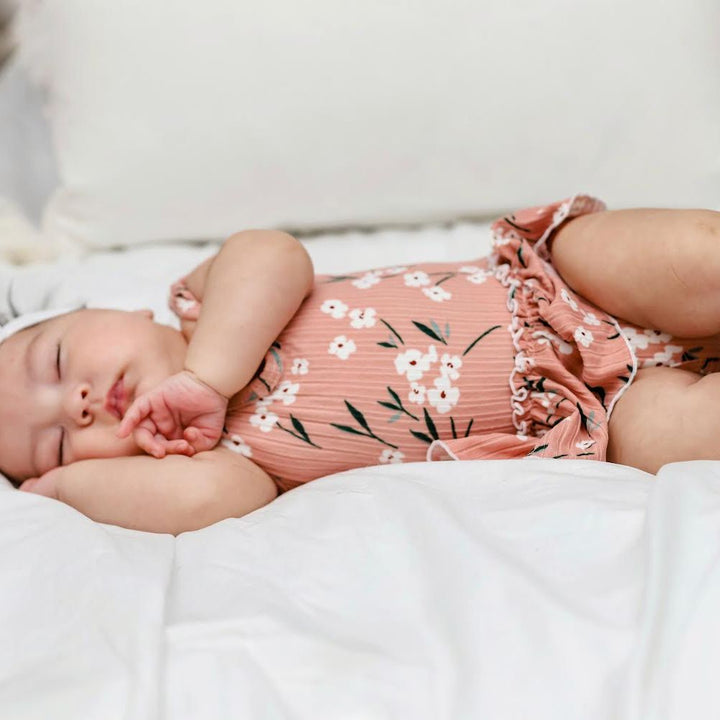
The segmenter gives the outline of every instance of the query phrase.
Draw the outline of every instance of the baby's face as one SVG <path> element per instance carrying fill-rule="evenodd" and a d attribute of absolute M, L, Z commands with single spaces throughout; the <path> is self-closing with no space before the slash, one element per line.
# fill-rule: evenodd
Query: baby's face
<path fill-rule="evenodd" d="M 20 480 L 39 476 L 53 468 L 83 459 L 126 456 L 141 453 L 131 438 L 119 439 L 114 435 L 122 415 L 134 398 L 183 368 L 187 345 L 179 330 L 152 322 L 150 313 L 87 309 L 60 316 L 18 332 L 0 344 L 0 470 Z"/>

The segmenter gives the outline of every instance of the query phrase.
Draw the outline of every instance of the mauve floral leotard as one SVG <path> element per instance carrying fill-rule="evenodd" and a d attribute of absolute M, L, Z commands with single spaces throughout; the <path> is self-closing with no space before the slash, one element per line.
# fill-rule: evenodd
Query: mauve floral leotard
<path fill-rule="evenodd" d="M 716 371 L 720 350 L 719 338 L 682 340 L 614 318 L 574 293 L 551 266 L 548 246 L 554 230 L 571 217 L 605 209 L 603 202 L 582 194 L 550 205 L 525 209 L 493 223 L 493 251 L 489 257 L 451 263 L 422 263 L 334 275 L 318 275 L 310 295 L 270 348 L 250 384 L 231 401 L 221 443 L 253 460 L 271 475 L 282 491 L 321 476 L 361 466 L 422 460 L 539 457 L 605 459 L 610 413 L 640 367 L 654 365 L 678 366 L 701 373 Z M 181 280 L 171 288 L 170 305 L 181 318 L 197 319 L 201 307 Z"/>

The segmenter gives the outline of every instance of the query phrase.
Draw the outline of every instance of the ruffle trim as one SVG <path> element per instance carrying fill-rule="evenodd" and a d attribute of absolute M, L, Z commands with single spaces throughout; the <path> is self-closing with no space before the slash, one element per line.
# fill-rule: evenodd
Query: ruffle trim
<path fill-rule="evenodd" d="M 519 304 L 515 296 L 520 288 L 526 297 L 533 291 L 519 279 L 511 275 L 511 267 L 507 264 L 499 264 L 500 254 L 495 250 L 490 257 L 496 279 L 508 288 L 507 307 L 511 314 L 511 322 L 508 327 L 515 352 L 515 362 L 509 378 L 509 383 L 512 395 L 511 399 L 512 419 L 518 440 L 526 441 L 529 436 L 528 420 L 522 419 L 527 411 L 524 404 L 529 395 L 529 389 L 516 381 L 517 374 L 525 373 L 536 364 L 533 358 L 528 356 L 520 342 L 525 330 L 519 320 Z M 596 198 L 582 194 L 576 194 L 563 203 L 555 210 L 552 221 L 537 241 L 533 243 L 533 249 L 538 257 L 542 260 L 546 270 L 555 277 L 560 277 L 552 265 L 548 243 L 553 232 L 568 219 L 581 215 L 606 210 L 606 204 Z M 608 313 L 604 313 L 613 324 L 627 346 L 632 362 L 631 378 L 615 395 L 606 411 L 606 417 L 608 421 L 617 402 L 631 385 L 637 373 L 638 360 L 629 340 L 616 319 Z M 523 240 L 520 234 L 513 230 L 503 232 L 502 227 L 495 227 L 493 231 L 494 246 L 506 244 L 512 240 Z M 541 438 L 552 428 L 535 430 L 534 437 Z"/>

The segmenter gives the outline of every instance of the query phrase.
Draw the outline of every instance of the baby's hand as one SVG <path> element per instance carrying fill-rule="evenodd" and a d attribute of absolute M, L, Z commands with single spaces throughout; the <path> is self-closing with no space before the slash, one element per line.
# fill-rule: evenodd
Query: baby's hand
<path fill-rule="evenodd" d="M 20 485 L 19 490 L 33 493 L 56 499 L 59 499 L 58 488 L 58 483 L 60 475 L 61 467 L 57 467 L 47 472 L 38 478 L 30 478 L 26 480 Z"/>
<path fill-rule="evenodd" d="M 189 371 L 185 370 L 170 377 L 152 390 L 136 398 L 125 414 L 116 434 L 122 438 L 134 433 L 134 438 L 139 447 L 155 457 L 162 458 L 168 453 L 189 454 L 213 449 L 220 439 L 229 400 L 204 383 Z"/>

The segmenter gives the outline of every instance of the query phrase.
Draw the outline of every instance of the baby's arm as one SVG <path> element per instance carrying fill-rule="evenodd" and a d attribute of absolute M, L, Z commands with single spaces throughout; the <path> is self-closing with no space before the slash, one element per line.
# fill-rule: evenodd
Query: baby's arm
<path fill-rule="evenodd" d="M 293 316 L 312 287 L 314 277 L 312 263 L 303 246 L 293 236 L 277 231 L 252 230 L 235 234 L 227 240 L 218 254 L 198 267 L 186 280 L 193 293 L 202 303 L 197 323 L 183 323 L 183 331 L 190 341 L 184 370 L 136 400 L 127 411 L 117 433 L 121 438 L 135 431 L 135 440 L 146 452 L 162 457 L 169 448 L 168 441 L 184 438 L 195 452 L 210 449 L 219 441 L 227 401 L 251 380 L 267 350 Z"/>
<path fill-rule="evenodd" d="M 312 263 L 302 244 L 290 235 L 277 231 L 250 230 L 238 233 L 227 240 L 218 254 L 209 265 L 204 278 L 195 278 L 194 292 L 202 301 L 202 309 L 189 344 L 185 367 L 228 399 L 248 384 L 271 344 L 292 318 L 312 287 L 314 275 Z"/>
<path fill-rule="evenodd" d="M 270 502 L 278 494 L 274 483 L 264 471 L 245 458 L 220 446 L 213 451 L 199 453 L 193 457 L 173 455 L 160 460 L 146 456 L 83 460 L 48 472 L 40 478 L 26 481 L 20 489 L 56 498 L 72 506 L 93 520 L 144 531 L 176 534 L 205 527 L 227 518 L 242 516 Z"/>

